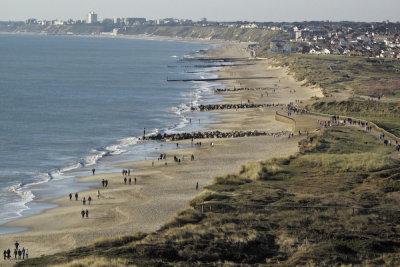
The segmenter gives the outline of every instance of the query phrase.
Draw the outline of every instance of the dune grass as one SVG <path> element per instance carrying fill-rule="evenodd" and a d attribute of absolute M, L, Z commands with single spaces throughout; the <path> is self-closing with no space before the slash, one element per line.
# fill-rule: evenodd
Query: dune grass
<path fill-rule="evenodd" d="M 345 265 L 361 266 L 370 265 L 400 265 L 400 232 L 396 226 L 400 220 L 398 209 L 400 198 L 400 162 L 389 156 L 394 147 L 385 147 L 372 136 L 363 132 L 341 127 L 327 129 L 321 136 L 311 136 L 300 143 L 302 152 L 292 157 L 247 163 L 233 174 L 215 178 L 213 184 L 191 202 L 191 207 L 178 213 L 156 233 L 125 236 L 110 240 L 97 241 L 91 246 L 67 252 L 19 263 L 19 266 L 46 266 L 56 263 L 82 262 L 93 261 L 94 257 L 105 256 L 109 260 L 114 259 L 127 265 L 150 266 L 193 266 L 271 265 L 277 266 L 300 265 L 318 266 Z"/>
<path fill-rule="evenodd" d="M 113 259 L 98 257 L 91 256 L 81 259 L 77 260 L 73 260 L 72 262 L 62 264 L 52 265 L 50 266 L 53 267 L 123 267 L 128 265 L 128 261 L 127 260 L 119 259 Z"/>

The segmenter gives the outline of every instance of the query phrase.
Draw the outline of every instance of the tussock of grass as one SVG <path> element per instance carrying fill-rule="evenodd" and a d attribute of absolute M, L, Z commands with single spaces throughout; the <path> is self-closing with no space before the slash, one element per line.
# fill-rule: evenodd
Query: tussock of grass
<path fill-rule="evenodd" d="M 123 259 L 113 259 L 101 257 L 97 257 L 92 256 L 81 259 L 75 260 L 71 262 L 63 264 L 53 265 L 50 266 L 52 267 L 124 267 L 128 265 L 128 261 Z"/>
<path fill-rule="evenodd" d="M 385 156 L 368 153 L 356 153 L 352 154 L 346 154 L 342 155 L 334 154 L 327 154 L 322 157 L 319 155 L 306 155 L 298 159 L 293 162 L 293 166 L 299 167 L 303 167 L 318 168 L 322 171 L 345 172 L 370 171 L 377 171 L 386 169 L 391 167 L 396 161 L 391 158 Z"/>
<path fill-rule="evenodd" d="M 191 224 L 200 222 L 203 218 L 204 217 L 202 213 L 198 211 L 191 208 L 188 208 L 181 211 L 176 215 L 167 223 L 160 229 L 165 229 L 174 227 L 178 226 L 182 226 L 187 224 Z"/>
<path fill-rule="evenodd" d="M 205 190 L 193 199 L 190 202 L 190 206 L 195 207 L 193 206 L 199 205 L 203 201 L 207 202 L 208 201 L 216 201 L 226 199 L 230 197 L 226 195 L 219 193 L 205 189 Z"/>
<path fill-rule="evenodd" d="M 252 180 L 247 177 L 245 178 L 239 177 L 235 175 L 224 175 L 226 176 L 222 176 L 214 178 L 213 183 L 213 184 L 218 185 L 229 185 L 234 186 L 241 185 L 246 183 L 250 183 L 251 181 Z"/>
<path fill-rule="evenodd" d="M 122 235 L 115 238 L 108 239 L 106 238 L 99 238 L 93 241 L 93 246 L 97 248 L 106 248 L 120 246 L 130 243 L 134 241 L 138 241 L 146 237 L 146 234 L 141 232 L 136 232 L 138 233 L 127 235 Z"/>

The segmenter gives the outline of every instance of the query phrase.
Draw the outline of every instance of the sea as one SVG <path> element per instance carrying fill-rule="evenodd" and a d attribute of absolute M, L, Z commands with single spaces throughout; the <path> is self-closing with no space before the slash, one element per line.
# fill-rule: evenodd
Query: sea
<path fill-rule="evenodd" d="M 223 87 L 223 84 L 199 81 L 195 82 L 168 82 L 167 79 L 202 78 L 213 78 L 217 76 L 211 72 L 220 69 L 218 63 L 204 62 L 190 59 L 200 56 L 215 45 L 201 43 L 136 39 L 37 35 L 14 35 L 0 34 L 0 41 L 0 234 L 25 230 L 20 228 L 6 228 L 1 225 L 24 216 L 29 216 L 54 207 L 49 200 L 90 188 L 94 183 L 76 183 L 77 178 L 91 175 L 91 169 L 95 168 L 97 173 L 108 173 L 122 170 L 112 167 L 117 163 L 154 158 L 158 156 L 160 151 L 173 146 L 163 142 L 138 140 L 145 130 L 146 134 L 187 132 L 202 130 L 216 120 L 206 113 L 191 112 L 189 107 L 219 101 L 219 97 L 213 94 L 213 89 Z"/>

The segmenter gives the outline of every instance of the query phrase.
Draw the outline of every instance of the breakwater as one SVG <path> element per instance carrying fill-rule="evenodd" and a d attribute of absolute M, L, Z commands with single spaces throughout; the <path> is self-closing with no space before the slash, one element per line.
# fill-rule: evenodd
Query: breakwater
<path fill-rule="evenodd" d="M 266 136 L 277 136 L 275 137 L 286 135 L 290 133 L 287 131 L 281 131 L 273 133 L 269 132 L 255 130 L 251 131 L 238 131 L 222 132 L 217 130 L 215 131 L 207 131 L 187 133 L 164 134 L 160 134 L 148 136 L 144 136 L 141 140 L 159 140 L 174 141 L 194 139 L 198 139 L 221 138 L 237 138 L 243 137 Z"/>
<path fill-rule="evenodd" d="M 266 88 L 218 88 L 213 91 L 218 92 L 224 92 L 235 91 L 233 92 L 238 91 L 251 91 L 260 90 L 258 91 L 266 90 L 271 89 L 269 90 L 274 90 L 274 88 L 270 88 L 264 87 Z"/>
<path fill-rule="evenodd" d="M 214 104 L 204 105 L 200 105 L 196 107 L 191 107 L 192 112 L 193 111 L 205 111 L 216 110 L 235 109 L 242 109 L 257 108 L 270 107 L 283 106 L 283 104 L 260 104 L 246 103 L 244 104 Z"/>

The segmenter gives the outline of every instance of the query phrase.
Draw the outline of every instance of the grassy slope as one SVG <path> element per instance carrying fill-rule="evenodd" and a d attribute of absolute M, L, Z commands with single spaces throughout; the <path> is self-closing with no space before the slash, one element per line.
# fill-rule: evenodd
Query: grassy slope
<path fill-rule="evenodd" d="M 111 240 L 98 241 L 91 246 L 64 253 L 23 262 L 18 266 L 42 266 L 76 260 L 86 263 L 93 260 L 93 256 L 99 256 L 141 266 L 175 266 L 200 265 L 221 263 L 244 264 L 262 264 L 287 265 L 312 263 L 317 264 L 350 263 L 362 265 L 367 264 L 400 264 L 398 253 L 400 248 L 398 224 L 400 215 L 397 211 L 400 198 L 400 184 L 399 180 L 400 162 L 392 159 L 387 155 L 394 147 L 383 147 L 370 134 L 345 128 L 332 128 L 324 132 L 322 136 L 309 139 L 301 143 L 301 153 L 289 158 L 249 163 L 242 167 L 234 174 L 215 178 L 214 183 L 191 203 L 193 207 L 182 211 L 156 233 L 127 236 Z M 199 204 L 205 200 L 204 214 Z"/>
<path fill-rule="evenodd" d="M 304 81 L 308 85 L 315 85 L 320 86 L 323 90 L 325 95 L 335 95 L 344 101 L 337 101 L 329 98 L 321 99 L 306 107 L 310 110 L 324 113 L 353 116 L 357 118 L 369 120 L 388 131 L 400 137 L 400 98 L 400 61 L 389 61 L 382 64 L 370 62 L 367 59 L 359 57 L 349 57 L 329 55 L 327 56 L 305 55 L 300 54 L 282 55 L 267 53 L 260 51 L 261 55 L 275 58 L 280 65 L 286 65 L 299 81 Z M 365 100 L 364 96 L 371 97 L 383 97 L 381 101 L 373 100 Z"/>
<path fill-rule="evenodd" d="M 286 55 L 267 53 L 260 50 L 258 54 L 261 56 L 272 57 L 276 59 L 279 64 L 288 66 L 298 80 L 306 80 L 308 85 L 319 85 L 324 91 L 327 94 L 337 93 L 347 91 L 351 95 L 359 96 L 384 97 L 397 97 L 400 93 L 400 61 L 387 61 L 383 64 L 376 62 L 371 62 L 362 57 L 352 57 L 329 55 L 294 54 Z"/>

